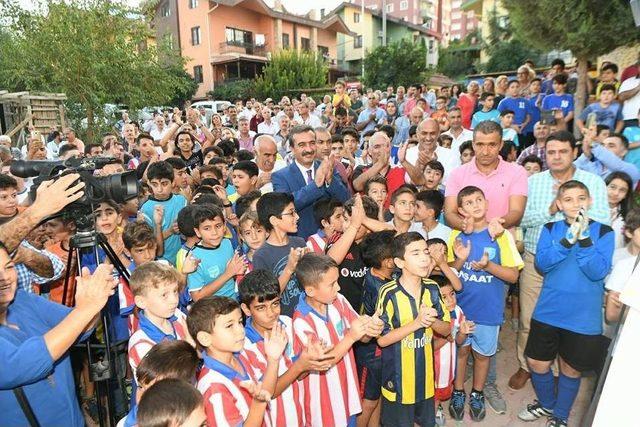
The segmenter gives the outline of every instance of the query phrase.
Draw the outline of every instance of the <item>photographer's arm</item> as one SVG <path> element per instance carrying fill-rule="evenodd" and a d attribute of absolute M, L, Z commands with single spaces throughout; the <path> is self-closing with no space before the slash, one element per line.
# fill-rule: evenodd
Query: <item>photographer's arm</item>
<path fill-rule="evenodd" d="M 32 205 L 9 222 L 0 227 L 0 241 L 2 241 L 10 252 L 15 251 L 18 247 L 23 239 L 42 221 L 47 218 L 60 212 L 64 207 L 84 196 L 84 183 L 80 182 L 72 186 L 71 185 L 81 177 L 77 174 L 70 174 L 53 181 L 45 181 L 41 183 L 37 190 L 36 199 Z"/>

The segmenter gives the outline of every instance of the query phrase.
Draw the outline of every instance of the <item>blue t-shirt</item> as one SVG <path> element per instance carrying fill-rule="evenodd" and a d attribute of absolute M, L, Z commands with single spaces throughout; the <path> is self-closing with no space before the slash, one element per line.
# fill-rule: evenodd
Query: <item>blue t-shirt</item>
<path fill-rule="evenodd" d="M 481 110 L 476 112 L 473 116 L 472 119 L 471 129 L 474 129 L 480 122 L 485 121 L 493 121 L 500 124 L 500 113 L 497 109 L 493 109 L 487 112 Z"/>
<path fill-rule="evenodd" d="M 501 100 L 498 106 L 498 110 L 501 112 L 505 110 L 510 110 L 514 112 L 513 124 L 518 125 L 522 124 L 526 118 L 526 114 L 530 114 L 530 105 L 529 101 L 525 98 L 518 98 L 508 97 Z"/>
<path fill-rule="evenodd" d="M 542 110 L 547 111 L 557 109 L 562 109 L 564 118 L 571 112 L 574 111 L 574 100 L 572 94 L 564 94 L 560 95 L 552 94 L 545 97 L 542 102 Z"/>
<path fill-rule="evenodd" d="M 29 424 L 12 390 L 21 385 L 40 426 L 70 426 L 83 427 L 85 423 L 76 395 L 75 383 L 71 365 L 69 351 L 56 361 L 52 360 L 43 336 L 57 325 L 71 312 L 71 308 L 49 301 L 42 297 L 18 289 L 7 311 L 7 324 L 17 327 L 0 326 L 0 358 L 2 365 L 0 372 L 0 426 L 28 426 Z M 87 332 L 77 340 L 85 340 L 92 332 Z"/>
<path fill-rule="evenodd" d="M 638 126 L 624 128 L 623 135 L 628 139 L 629 143 L 635 143 L 640 142 L 640 127 Z M 635 148 L 629 150 L 625 156 L 624 160 L 633 164 L 640 169 L 640 148 Z"/>
<path fill-rule="evenodd" d="M 374 121 L 369 121 L 369 116 L 374 112 L 368 108 L 360 113 L 358 117 L 357 123 L 359 124 L 364 122 L 368 122 L 364 129 L 360 131 L 361 135 L 370 130 L 373 130 L 379 121 L 386 116 L 386 112 L 380 108 L 376 108 L 375 112 L 376 116 Z"/>
<path fill-rule="evenodd" d="M 151 198 L 144 203 L 140 209 L 146 217 L 147 222 L 155 229 L 155 225 L 152 219 L 155 206 L 159 204 L 163 206 L 164 210 L 162 226 L 162 230 L 165 231 L 172 227 L 176 221 L 180 210 L 187 205 L 187 201 L 184 196 L 177 194 L 173 194 L 166 200 L 158 200 Z M 172 234 L 164 240 L 164 252 L 161 258 L 166 260 L 170 263 L 175 266 L 177 253 L 182 244 L 179 234 Z"/>
<path fill-rule="evenodd" d="M 489 273 L 483 270 L 472 270 L 471 261 L 479 261 L 486 250 L 490 261 L 496 264 L 502 264 L 501 252 L 498 242 L 492 239 L 487 229 L 469 234 L 460 233 L 454 236 L 466 246 L 467 242 L 471 241 L 471 251 L 467 260 L 458 273 L 463 286 L 457 296 L 458 304 L 463 310 L 468 319 L 482 325 L 501 325 L 503 321 L 503 315 L 505 304 L 504 286 L 505 282 Z"/>
<path fill-rule="evenodd" d="M 196 258 L 201 260 L 195 272 L 188 275 L 187 284 L 189 292 L 197 291 L 201 289 L 206 285 L 210 283 L 223 274 L 228 263 L 235 254 L 230 241 L 225 237 L 217 248 L 209 248 L 198 245 L 195 246 L 191 253 Z M 236 299 L 237 295 L 234 279 L 229 279 L 213 295 L 230 297 Z"/>
<path fill-rule="evenodd" d="M 590 113 L 596 113 L 596 123 L 599 125 L 605 125 L 609 127 L 613 133 L 617 122 L 623 119 L 622 114 L 622 108 L 620 104 L 616 102 L 614 102 L 604 109 L 598 102 L 595 102 L 586 107 L 581 113 L 579 119 L 586 123 L 587 118 Z"/>

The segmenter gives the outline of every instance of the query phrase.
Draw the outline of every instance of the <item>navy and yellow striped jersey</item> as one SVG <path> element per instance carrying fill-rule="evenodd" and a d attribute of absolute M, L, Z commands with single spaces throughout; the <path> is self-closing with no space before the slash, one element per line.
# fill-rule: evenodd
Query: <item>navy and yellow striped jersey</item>
<path fill-rule="evenodd" d="M 434 397 L 434 365 L 432 341 L 433 333 L 432 328 L 421 328 L 405 337 L 401 340 L 382 349 L 382 394 L 387 400 L 404 404 L 411 404 Z M 413 321 L 418 315 L 421 303 L 436 309 L 440 320 L 450 322 L 450 316 L 444 305 L 436 282 L 428 279 L 423 279 L 421 301 L 417 301 L 396 281 L 391 281 L 380 288 L 377 304 L 377 311 L 382 313 L 381 319 L 386 323 L 382 335 Z"/>

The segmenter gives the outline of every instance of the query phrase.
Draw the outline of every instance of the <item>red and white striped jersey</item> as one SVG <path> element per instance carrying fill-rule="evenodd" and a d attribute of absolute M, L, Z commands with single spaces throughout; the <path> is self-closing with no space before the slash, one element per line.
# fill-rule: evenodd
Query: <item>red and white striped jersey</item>
<path fill-rule="evenodd" d="M 222 427 L 241 426 L 247 419 L 252 401 L 252 396 L 239 384 L 243 381 L 251 380 L 258 381 L 249 365 L 246 353 L 243 352 L 236 356 L 245 373 L 242 375 L 229 366 L 203 353 L 204 365 L 200 373 L 196 388 L 203 394 L 208 427 Z M 269 416 L 265 414 L 263 426 L 271 426 Z"/>
<path fill-rule="evenodd" d="M 307 247 L 312 251 L 320 254 L 324 254 L 326 249 L 327 241 L 325 233 L 321 230 L 319 230 L 318 233 L 312 235 L 307 238 Z"/>
<path fill-rule="evenodd" d="M 329 427 L 346 426 L 351 416 L 361 412 L 357 374 L 353 350 L 350 350 L 335 366 L 323 373 L 312 372 L 302 380 L 304 388 L 304 410 L 307 426 L 318 427 Z M 338 294 L 337 299 L 327 307 L 327 317 L 323 316 L 314 310 L 308 303 L 306 297 L 301 297 L 293 316 L 294 348 L 296 354 L 300 354 L 310 338 L 315 337 L 332 346 L 337 345 L 345 336 L 352 322 L 358 315 L 342 295 Z"/>
<path fill-rule="evenodd" d="M 447 342 L 440 349 L 436 350 L 434 355 L 435 373 L 435 388 L 441 389 L 447 387 L 453 383 L 455 376 L 456 369 L 457 347 L 455 338 L 460 328 L 460 323 L 466 319 L 461 308 L 456 306 L 450 317 L 451 319 L 452 337 L 454 337 L 454 342 Z"/>
<path fill-rule="evenodd" d="M 138 313 L 139 324 L 138 328 L 130 338 L 128 345 L 128 356 L 129 362 L 135 377 L 136 369 L 142 359 L 153 346 L 158 343 L 167 340 L 185 340 L 188 335 L 188 331 L 186 321 L 186 316 L 177 308 L 174 315 L 169 319 L 173 327 L 173 334 L 166 334 L 145 316 L 143 310 Z"/>
<path fill-rule="evenodd" d="M 272 426 L 281 427 L 305 426 L 305 421 L 303 409 L 302 386 L 300 382 L 295 381 L 276 398 L 271 401 L 268 408 L 268 416 L 270 417 Z M 264 339 L 253 326 L 251 317 L 247 317 L 245 328 L 246 336 L 244 350 L 256 378 L 262 378 L 267 368 L 267 362 L 264 347 Z M 287 316 L 280 316 L 279 320 L 284 327 L 288 338 L 288 344 L 279 363 L 278 376 L 285 374 L 292 364 L 295 357 L 293 346 L 293 338 L 292 319 Z"/>

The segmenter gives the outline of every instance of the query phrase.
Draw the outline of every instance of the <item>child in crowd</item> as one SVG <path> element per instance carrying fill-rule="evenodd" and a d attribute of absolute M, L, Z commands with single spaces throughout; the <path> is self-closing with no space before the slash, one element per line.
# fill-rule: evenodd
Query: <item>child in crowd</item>
<path fill-rule="evenodd" d="M 132 273 L 129 283 L 134 296 L 135 305 L 139 308 L 137 315 L 139 322 L 138 328 L 130 337 L 128 347 L 128 359 L 134 375 L 142 359 L 154 345 L 166 340 L 184 340 L 192 344 L 185 322 L 185 315 L 178 309 L 179 295 L 179 276 L 174 267 L 154 260 L 140 266 Z"/>
<path fill-rule="evenodd" d="M 452 135 L 442 134 L 438 137 L 437 141 L 438 145 L 442 147 L 450 149 L 452 145 L 453 141 Z"/>
<path fill-rule="evenodd" d="M 487 201 L 482 190 L 474 186 L 466 186 L 457 195 L 458 211 L 471 223 L 473 228 L 469 234 L 456 230 L 452 231 L 448 244 L 448 260 L 458 272 L 463 285 L 462 290 L 458 295 L 458 302 L 464 311 L 467 318 L 475 322 L 476 328 L 474 334 L 468 337 L 458 353 L 458 358 L 455 385 L 449 410 L 452 417 L 456 420 L 463 420 L 466 395 L 464 389 L 465 375 L 467 360 L 472 350 L 474 355 L 473 385 L 469 400 L 470 414 L 473 421 L 481 421 L 486 416 L 485 403 L 483 391 L 488 373 L 490 357 L 496 353 L 500 326 L 503 322 L 505 303 L 504 287 L 506 283 L 514 283 L 518 279 L 519 271 L 524 265 L 522 259 L 516 249 L 512 235 L 494 223 L 489 224 L 486 219 Z"/>
<path fill-rule="evenodd" d="M 162 230 L 162 236 L 164 241 L 162 258 L 175 265 L 177 253 L 181 246 L 181 241 L 177 231 L 177 227 L 175 223 L 180 210 L 187 205 L 187 201 L 185 197 L 179 194 L 173 194 L 172 189 L 174 176 L 173 167 L 168 163 L 164 161 L 159 161 L 149 165 L 146 172 L 148 181 L 153 193 L 153 197 L 148 200 L 141 206 L 140 211 L 145 215 L 145 219 L 156 229 Z M 161 226 L 155 224 L 154 211 L 158 205 L 162 206 L 162 221 Z"/>
<path fill-rule="evenodd" d="M 379 214 L 378 218 L 380 221 L 384 221 L 384 217 L 385 211 L 384 205 L 387 199 L 388 190 L 387 189 L 387 181 L 383 176 L 378 174 L 368 180 L 365 184 L 363 191 L 366 196 L 371 197 L 375 201 L 379 208 Z"/>
<path fill-rule="evenodd" d="M 209 161 L 209 165 L 215 166 L 220 172 L 222 176 L 222 184 L 226 191 L 228 196 L 232 196 L 236 191 L 235 187 L 232 184 L 230 178 L 229 165 L 226 159 L 222 157 L 214 157 Z"/>
<path fill-rule="evenodd" d="M 176 379 L 192 383 L 196 378 L 196 373 L 200 360 L 196 350 L 190 343 L 180 340 L 165 340 L 154 345 L 141 360 L 136 373 L 137 382 L 138 386 L 136 390 L 136 403 L 132 404 L 131 408 L 127 416 L 124 420 L 124 427 L 133 427 L 138 425 L 138 405 L 142 397 L 149 388 L 157 382 L 166 379 Z M 160 406 L 166 405 L 167 402 L 162 402 Z"/>
<path fill-rule="evenodd" d="M 204 397 L 207 422 L 210 427 L 236 425 L 258 426 L 263 424 L 267 405 L 275 391 L 279 362 L 287 343 L 286 335 L 280 325 L 274 326 L 264 343 L 264 352 L 267 362 L 260 385 L 247 355 L 243 350 L 246 336 L 241 308 L 238 302 L 228 297 L 214 295 L 203 298 L 194 303 L 187 319 L 187 323 L 190 334 L 194 336 L 199 346 L 203 348 L 203 367 L 198 378 L 197 387 Z"/>
<path fill-rule="evenodd" d="M 435 425 L 433 353 L 431 342 L 434 332 L 447 337 L 450 333 L 450 317 L 441 299 L 437 284 L 428 278 L 434 266 L 434 262 L 429 255 L 426 241 L 420 234 L 413 232 L 397 235 L 392 242 L 392 251 L 395 264 L 402 272 L 399 278 L 388 283 L 380 288 L 375 311 L 380 314 L 384 324 L 382 336 L 378 338 L 378 344 L 382 349 L 382 426 L 412 426 L 416 424 L 426 427 Z"/>
<path fill-rule="evenodd" d="M 198 205 L 188 205 L 180 211 L 177 218 L 177 224 L 180 234 L 185 238 L 184 242 L 178 252 L 176 258 L 176 267 L 179 273 L 183 273 L 183 264 L 185 260 L 200 240 L 195 231 L 195 228 L 193 216 L 194 211 L 198 209 Z"/>
<path fill-rule="evenodd" d="M 245 344 L 244 349 L 257 378 L 261 378 L 266 373 L 267 363 L 267 355 L 265 351 L 265 340 L 277 325 L 283 328 L 288 341 L 278 367 L 278 379 L 273 397 L 268 408 L 268 413 L 273 426 L 303 425 L 305 417 L 302 399 L 303 391 L 298 379 L 308 371 L 326 371 L 331 365 L 331 357 L 325 354 L 325 346 L 319 341 L 313 341 L 297 355 L 293 351 L 293 339 L 292 318 L 280 315 L 280 289 L 278 280 L 272 273 L 265 270 L 254 270 L 246 275 L 240 283 L 238 288 L 241 308 L 246 317 L 245 328 Z"/>
<path fill-rule="evenodd" d="M 442 186 L 442 180 L 444 173 L 444 168 L 441 162 L 436 160 L 432 160 L 427 163 L 424 171 L 425 177 L 425 182 L 423 186 L 425 190 L 441 190 Z"/>
<path fill-rule="evenodd" d="M 375 316 L 377 300 L 380 288 L 386 283 L 391 281 L 395 268 L 392 249 L 390 243 L 395 235 L 395 230 L 386 230 L 368 234 L 362 242 L 361 258 L 367 269 L 363 282 L 362 303 L 359 313 L 369 316 Z M 380 406 L 382 370 L 381 350 L 375 341 L 355 346 L 355 357 L 361 385 L 362 412 L 357 418 L 357 426 L 380 425 L 381 404 Z"/>
<path fill-rule="evenodd" d="M 257 211 L 259 220 L 269 235 L 263 245 L 255 253 L 253 259 L 253 269 L 265 269 L 272 272 L 279 280 L 281 291 L 282 314 L 291 316 L 301 294 L 295 273 L 297 262 L 306 250 L 306 242 L 301 238 L 289 234 L 295 234 L 298 229 L 297 224 L 299 217 L 295 208 L 292 194 L 273 192 L 264 195 L 257 201 Z"/>
<path fill-rule="evenodd" d="M 543 168 L 543 162 L 538 156 L 534 155 L 529 155 L 522 160 L 522 165 L 525 169 L 528 177 L 538 173 L 542 172 Z"/>
<path fill-rule="evenodd" d="M 613 132 L 618 133 L 622 130 L 624 123 L 622 117 L 622 105 L 615 101 L 615 94 L 616 90 L 614 85 L 608 84 L 604 84 L 601 88 L 598 101 L 590 104 L 581 112 L 580 116 L 576 118 L 576 124 L 584 135 L 588 132 L 586 125 L 587 117 L 593 112 L 596 116 L 596 124 L 608 126 Z"/>
<path fill-rule="evenodd" d="M 431 113 L 430 117 L 437 121 L 440 127 L 440 131 L 444 132 L 448 130 L 450 126 L 447 109 L 446 107 L 448 101 L 447 97 L 443 96 L 437 96 L 435 106 L 435 110 Z"/>
<path fill-rule="evenodd" d="M 510 110 L 513 114 L 511 126 L 516 133 L 520 135 L 523 134 L 524 129 L 530 120 L 530 104 L 528 100 L 520 95 L 520 83 L 516 80 L 511 80 L 508 84 L 506 96 L 505 98 L 501 100 L 497 108 L 502 114 L 505 111 Z M 515 141 L 514 142 L 519 148 L 519 143 Z"/>
<path fill-rule="evenodd" d="M 192 299 L 196 301 L 206 296 L 215 295 L 237 298 L 234 278 L 246 271 L 246 263 L 244 257 L 234 251 L 230 240 L 224 237 L 226 228 L 222 211 L 218 207 L 211 205 L 202 205 L 193 211 L 193 220 L 194 230 L 201 242 L 192 249 L 191 256 L 200 260 L 195 271 L 187 276 L 187 286 Z"/>
<path fill-rule="evenodd" d="M 640 169 L 640 109 L 637 117 L 639 125 L 633 126 L 626 126 L 623 131 L 623 136 L 625 136 L 629 142 L 629 146 L 628 147 L 629 151 L 625 156 L 624 160 L 633 164 Z"/>
<path fill-rule="evenodd" d="M 141 427 L 154 427 L 159 425 L 172 426 L 194 427 L 206 425 L 207 419 L 201 393 L 192 385 L 188 382 L 176 379 L 167 379 L 159 381 L 150 388 L 140 402 L 137 425 Z"/>
<path fill-rule="evenodd" d="M 566 94 L 566 87 L 568 78 L 566 74 L 562 73 L 555 75 L 552 80 L 552 84 L 554 93 L 546 96 L 542 99 L 541 109 L 544 111 L 562 110 L 563 122 L 568 123 L 572 121 L 574 116 L 574 102 L 572 94 Z"/>
<path fill-rule="evenodd" d="M 467 163 L 472 160 L 475 154 L 473 148 L 472 141 L 468 140 L 469 141 L 465 141 L 460 145 L 459 149 L 460 153 L 460 160 L 462 165 Z"/>
<path fill-rule="evenodd" d="M 360 308 L 362 293 L 362 281 L 367 269 L 362 260 L 361 255 L 362 248 L 361 243 L 365 236 L 372 230 L 378 231 L 387 227 L 387 225 L 378 221 L 378 205 L 369 197 L 356 195 L 344 204 L 344 232 L 339 235 L 334 235 L 332 240 L 328 242 L 326 253 L 338 264 L 340 275 L 338 280 L 342 294 L 352 307 Z"/>
<path fill-rule="evenodd" d="M 99 204 L 94 212 L 96 230 L 105 236 L 107 241 L 114 251 L 122 263 L 126 265 L 127 261 L 122 240 L 122 233 L 123 229 L 122 224 L 121 206 L 112 200 L 107 200 Z"/>
<path fill-rule="evenodd" d="M 446 242 L 449 240 L 449 236 L 452 229 L 440 222 L 439 222 L 444 204 L 444 196 L 440 191 L 432 190 L 422 190 L 416 196 L 416 206 L 414 218 L 414 226 L 411 231 L 415 231 L 419 233 L 426 239 L 439 238 Z"/>
<path fill-rule="evenodd" d="M 513 122 L 514 114 L 513 110 L 506 109 L 500 112 L 500 124 L 503 129 L 502 140 L 505 141 L 512 141 L 517 146 L 519 146 L 518 134 L 512 127 Z"/>
<path fill-rule="evenodd" d="M 344 82 L 339 80 L 336 83 L 334 88 L 335 92 L 332 98 L 332 104 L 333 108 L 341 107 L 347 109 L 351 108 L 351 99 L 346 91 L 346 87 Z"/>
<path fill-rule="evenodd" d="M 394 192 L 391 197 L 389 209 L 393 216 L 393 217 L 388 223 L 396 229 L 397 234 L 401 234 L 410 231 L 412 226 L 417 227 L 413 223 L 416 207 L 416 195 L 412 188 L 403 185 Z"/>
<path fill-rule="evenodd" d="M 259 169 L 256 163 L 252 161 L 240 161 L 233 165 L 231 176 L 231 181 L 235 189 L 235 194 L 227 196 L 230 203 L 236 202 L 239 197 L 243 196 L 256 189 L 257 180 L 259 173 Z"/>
<path fill-rule="evenodd" d="M 66 268 L 68 262 L 70 238 L 75 234 L 76 226 L 74 218 L 61 217 L 50 219 L 46 224 L 47 231 L 53 240 L 45 246 L 45 250 L 57 256 L 62 261 Z M 65 293 L 65 276 L 48 284 L 48 295 L 49 300 L 72 308 L 75 292 L 75 274 L 71 274 L 68 279 L 66 294 Z M 71 264 L 69 267 L 70 271 L 77 271 L 76 259 L 72 252 Z M 41 294 L 45 292 L 47 288 L 41 287 Z"/>
<path fill-rule="evenodd" d="M 609 62 L 605 62 L 601 67 L 598 82 L 595 89 L 595 94 L 597 98 L 600 94 L 604 85 L 612 85 L 615 90 L 614 95 L 617 95 L 620 86 L 620 82 L 616 78 L 619 70 L 617 64 Z"/>
<path fill-rule="evenodd" d="M 302 380 L 304 389 L 304 405 L 307 425 L 314 427 L 355 425 L 355 417 L 361 410 L 357 372 L 352 347 L 356 342 L 377 337 L 382 329 L 382 321 L 368 316 L 358 316 L 345 298 L 339 294 L 338 279 L 339 275 L 337 263 L 330 257 L 309 252 L 297 262 L 296 272 L 300 285 L 304 290 L 293 315 L 294 349 L 297 355 L 312 341 L 325 340 L 332 349 L 327 353 L 333 357 L 334 366 L 325 372 L 311 372 Z"/>
<path fill-rule="evenodd" d="M 473 129 L 482 121 L 490 120 L 500 124 L 500 111 L 494 108 L 495 98 L 495 94 L 491 92 L 483 92 L 480 98 L 480 105 L 482 105 L 482 109 L 474 113 L 472 120 L 471 129 Z"/>
<path fill-rule="evenodd" d="M 624 229 L 625 225 L 624 220 L 631 206 L 633 205 L 635 196 L 633 190 L 633 185 L 631 177 L 625 172 L 618 171 L 610 174 L 604 179 L 607 186 L 607 196 L 610 212 L 611 224 L 615 237 L 615 249 L 624 247 L 625 241 Z"/>
<path fill-rule="evenodd" d="M 243 216 L 246 212 L 250 211 L 257 212 L 257 203 L 262 194 L 259 190 L 255 190 L 250 192 L 243 196 L 239 197 L 234 206 L 235 210 L 235 215 L 239 218 Z"/>
<path fill-rule="evenodd" d="M 315 202 L 313 207 L 315 220 L 320 226 L 317 233 L 310 236 L 307 240 L 307 247 L 312 251 L 320 254 L 325 253 L 326 245 L 335 233 L 339 233 L 343 232 L 344 210 L 342 203 L 335 199 L 330 199 L 324 198 Z"/>
<path fill-rule="evenodd" d="M 517 159 L 518 154 L 517 149 L 515 145 L 512 141 L 504 141 L 501 149 L 499 154 L 502 159 L 507 162 L 514 163 Z"/>
<path fill-rule="evenodd" d="M 546 426 L 566 427 L 570 412 L 580 386 L 582 372 L 597 369 L 602 352 L 602 320 L 603 282 L 610 269 L 614 246 L 614 236 L 609 226 L 590 220 L 586 213 L 592 202 L 588 188 L 581 181 L 569 180 L 559 187 L 556 200 L 558 210 L 563 213 L 565 220 L 549 223 L 543 227 L 537 246 L 535 263 L 543 277 L 542 289 L 532 315 L 529 336 L 525 350 L 531 374 L 531 380 L 537 399 L 519 414 L 519 418 L 526 421 L 532 421 L 544 416 L 551 417 Z M 550 367 L 560 355 L 559 372 L 557 384 Z"/>
<path fill-rule="evenodd" d="M 256 211 L 246 211 L 239 220 L 239 230 L 240 238 L 243 244 L 241 246 L 241 253 L 243 253 L 247 263 L 247 272 L 253 271 L 253 259 L 256 251 L 263 245 L 267 237 L 266 229 L 261 225 Z"/>
<path fill-rule="evenodd" d="M 445 426 L 445 414 L 441 403 L 450 399 L 453 391 L 457 359 L 457 347 L 463 345 L 469 334 L 473 334 L 476 325 L 471 321 L 467 321 L 461 308 L 457 304 L 456 291 L 449 281 L 442 276 L 436 276 L 431 279 L 437 282 L 446 309 L 449 313 L 451 325 L 451 333 L 445 337 L 437 334 L 434 336 L 435 386 L 436 425 Z"/>
<path fill-rule="evenodd" d="M 442 238 L 427 238 L 427 245 L 429 253 L 435 264 L 435 265 L 429 278 L 435 280 L 441 277 L 446 278 L 456 292 L 460 292 L 462 289 L 462 284 L 455 270 L 449 266 L 447 258 L 447 244 Z"/>

